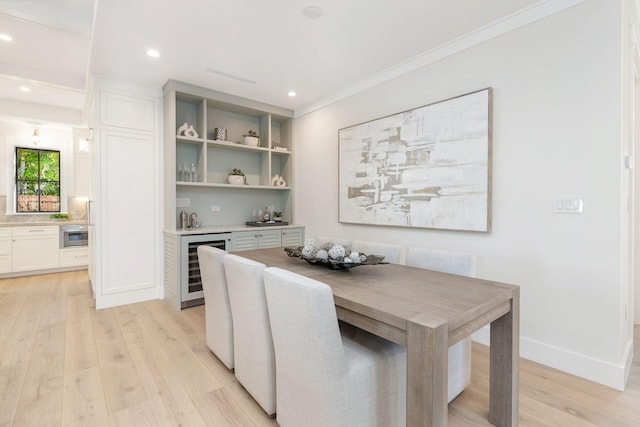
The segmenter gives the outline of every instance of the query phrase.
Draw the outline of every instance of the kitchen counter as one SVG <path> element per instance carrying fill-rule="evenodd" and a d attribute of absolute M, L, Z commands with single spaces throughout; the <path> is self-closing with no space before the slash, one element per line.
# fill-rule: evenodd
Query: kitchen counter
<path fill-rule="evenodd" d="M 164 234 L 181 235 L 189 235 L 206 234 L 221 233 L 245 231 L 260 230 L 285 229 L 292 228 L 300 228 L 305 226 L 298 224 L 291 224 L 287 225 L 283 225 L 265 226 L 259 227 L 243 225 L 215 226 L 202 226 L 198 228 L 180 229 L 164 229 Z"/>
<path fill-rule="evenodd" d="M 86 221 L 82 220 L 69 220 L 61 221 L 45 220 L 47 221 L 27 222 L 20 222 L 14 221 L 0 222 L 0 227 L 9 227 L 44 226 L 73 225 L 79 225 L 86 224 Z"/>

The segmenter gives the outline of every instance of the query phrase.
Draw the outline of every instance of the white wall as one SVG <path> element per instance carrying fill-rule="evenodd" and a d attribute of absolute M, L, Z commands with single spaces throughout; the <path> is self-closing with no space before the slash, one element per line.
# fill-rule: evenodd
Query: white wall
<path fill-rule="evenodd" d="M 621 0 L 592 0 L 487 42 L 297 118 L 296 123 L 296 221 L 307 225 L 306 235 L 322 234 L 473 252 L 478 256 L 477 276 L 521 286 L 521 355 L 620 389 L 624 384 L 624 337 L 621 300 L 622 271 L 629 268 L 622 253 L 623 216 L 620 212 L 623 176 L 621 130 Z M 338 166 L 338 129 L 490 86 L 493 90 L 492 231 L 487 234 L 338 224 L 337 174 Z M 584 199 L 584 215 L 552 214 L 552 198 L 561 195 L 578 195 Z"/>

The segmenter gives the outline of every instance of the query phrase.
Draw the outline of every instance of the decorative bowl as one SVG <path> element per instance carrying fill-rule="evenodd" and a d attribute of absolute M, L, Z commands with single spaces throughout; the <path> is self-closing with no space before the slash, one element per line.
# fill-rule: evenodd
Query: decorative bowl
<path fill-rule="evenodd" d="M 243 144 L 248 146 L 257 147 L 259 146 L 260 140 L 259 138 L 250 136 L 244 136 L 243 139 Z"/>
<path fill-rule="evenodd" d="M 322 259 L 303 256 L 302 251 L 303 247 L 299 247 L 295 248 L 285 247 L 284 250 L 287 255 L 291 257 L 295 257 L 303 259 L 313 265 L 323 265 L 333 270 L 344 270 L 359 266 L 366 265 L 389 264 L 389 262 L 383 262 L 384 256 L 374 255 L 366 255 L 366 260 L 359 263 L 354 263 L 347 260 Z"/>
<path fill-rule="evenodd" d="M 243 185 L 245 182 L 245 177 L 241 175 L 228 175 L 228 180 L 229 184 L 236 185 Z"/>

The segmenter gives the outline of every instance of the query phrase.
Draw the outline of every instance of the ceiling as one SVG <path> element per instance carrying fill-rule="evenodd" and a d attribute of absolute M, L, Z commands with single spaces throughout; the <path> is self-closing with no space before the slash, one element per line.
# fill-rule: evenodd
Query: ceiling
<path fill-rule="evenodd" d="M 0 34 L 10 34 L 14 39 L 9 42 L 0 41 L 0 99 L 22 111 L 24 106 L 43 104 L 50 107 L 78 111 L 83 109 L 88 75 L 94 74 L 142 84 L 161 87 L 169 78 L 297 110 L 338 93 L 366 79 L 443 45 L 540 4 L 551 3 L 555 0 L 280 0 L 188 0 L 181 2 L 167 0 L 0 0 Z M 301 11 L 311 5 L 320 7 L 323 13 L 317 20 L 306 17 Z M 158 50 L 160 57 L 152 58 L 145 53 L 151 48 Z M 21 92 L 20 86 L 30 86 L 31 92 Z M 286 95 L 291 89 L 298 93 L 293 98 Z"/>

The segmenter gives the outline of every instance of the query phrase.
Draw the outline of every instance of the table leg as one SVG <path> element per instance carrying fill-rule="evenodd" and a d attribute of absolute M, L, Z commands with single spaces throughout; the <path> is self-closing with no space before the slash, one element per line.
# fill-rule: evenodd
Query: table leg
<path fill-rule="evenodd" d="M 407 326 L 407 392 L 406 409 L 407 415 L 406 426 L 446 426 L 448 414 L 447 397 L 448 325 L 445 321 L 440 322 L 418 316 L 408 321 Z"/>
<path fill-rule="evenodd" d="M 518 426 L 519 408 L 519 298 L 519 289 L 514 289 L 511 311 L 491 323 L 490 344 L 490 406 L 489 421 L 496 426 Z"/>

